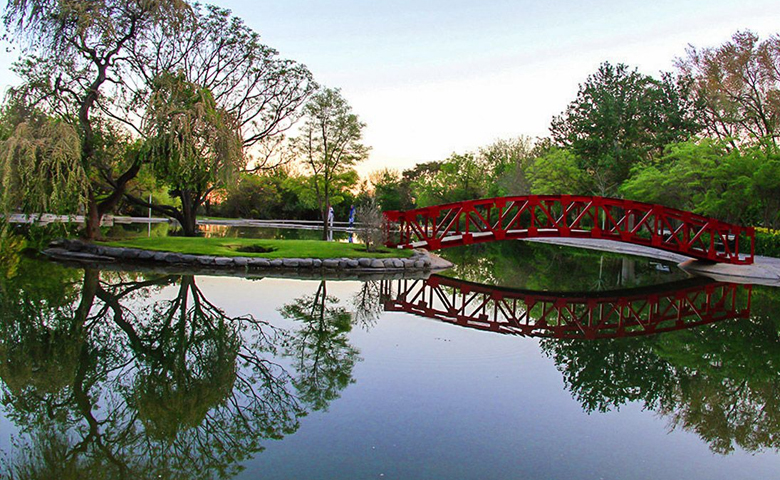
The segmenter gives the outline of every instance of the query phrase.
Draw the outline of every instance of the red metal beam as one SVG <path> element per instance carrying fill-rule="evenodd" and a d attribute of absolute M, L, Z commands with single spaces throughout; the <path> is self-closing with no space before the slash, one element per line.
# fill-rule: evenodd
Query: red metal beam
<path fill-rule="evenodd" d="M 420 247 L 432 250 L 476 243 L 514 239 L 556 237 L 604 239 L 645 246 L 681 254 L 698 259 L 737 264 L 753 264 L 755 236 L 754 228 L 731 224 L 689 212 L 647 203 L 602 197 L 562 195 L 539 196 L 529 195 L 464 201 L 406 211 L 384 211 L 387 246 L 406 248 Z"/>
<path fill-rule="evenodd" d="M 383 280 L 381 288 L 385 311 L 401 311 L 461 326 L 505 334 L 539 337 L 595 339 L 648 335 L 689 328 L 724 320 L 749 318 L 752 286 L 727 283 L 718 283 L 700 279 L 677 282 L 663 286 L 597 294 L 533 292 L 494 287 L 438 276 L 432 276 L 428 279 Z"/>

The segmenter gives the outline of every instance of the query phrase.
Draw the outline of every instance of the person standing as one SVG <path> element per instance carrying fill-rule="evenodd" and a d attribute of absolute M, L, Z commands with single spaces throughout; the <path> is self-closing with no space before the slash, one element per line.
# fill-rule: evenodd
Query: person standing
<path fill-rule="evenodd" d="M 334 210 L 333 208 L 329 203 L 328 208 L 327 220 L 328 226 L 328 240 L 330 241 L 332 240 L 332 236 L 334 220 Z"/>
<path fill-rule="evenodd" d="M 349 227 L 352 228 L 354 227 L 355 213 L 355 207 L 353 203 L 350 208 L 349 215 Z"/>

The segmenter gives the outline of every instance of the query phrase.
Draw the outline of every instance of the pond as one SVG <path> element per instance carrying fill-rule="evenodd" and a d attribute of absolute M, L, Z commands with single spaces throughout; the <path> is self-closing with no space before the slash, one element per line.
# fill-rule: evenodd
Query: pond
<path fill-rule="evenodd" d="M 672 265 L 654 261 L 523 242 L 506 242 L 444 252 L 458 267 L 428 279 L 335 280 L 144 273 L 130 267 L 99 270 L 72 267 L 21 256 L 4 262 L 0 274 L 0 377 L 3 394 L 0 443 L 3 477 L 15 478 L 462 479 L 503 478 L 546 479 L 780 479 L 780 289 L 720 283 L 688 276 Z"/>

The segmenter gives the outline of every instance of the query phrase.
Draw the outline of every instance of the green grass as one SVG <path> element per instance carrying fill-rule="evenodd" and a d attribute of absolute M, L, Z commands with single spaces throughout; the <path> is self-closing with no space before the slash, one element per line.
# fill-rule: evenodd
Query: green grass
<path fill-rule="evenodd" d="M 403 258 L 408 257 L 412 254 L 411 250 L 390 249 L 382 247 L 378 252 L 366 252 L 364 244 L 337 242 L 328 242 L 317 240 L 284 240 L 233 238 L 152 237 L 146 238 L 125 239 L 98 243 L 109 246 L 136 248 L 159 251 L 165 251 L 189 254 L 220 256 L 228 257 L 233 256 L 256 257 L 273 259 L 278 258 L 317 258 L 321 259 L 334 258 Z M 273 250 L 267 253 L 256 253 L 238 250 L 247 247 L 251 247 Z"/>

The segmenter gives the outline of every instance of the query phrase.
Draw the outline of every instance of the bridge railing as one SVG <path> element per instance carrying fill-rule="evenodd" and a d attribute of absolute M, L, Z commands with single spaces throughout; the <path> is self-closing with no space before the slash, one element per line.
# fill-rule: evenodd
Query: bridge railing
<path fill-rule="evenodd" d="M 719 283 L 704 279 L 694 279 L 653 287 L 611 292 L 585 293 L 559 293 L 523 291 L 478 284 L 434 275 L 427 279 L 384 280 L 381 286 L 383 306 L 386 311 L 400 311 L 465 327 L 506 334 L 539 337 L 592 339 L 640 336 L 690 328 L 725 320 L 750 318 L 752 286 L 729 283 Z"/>
<path fill-rule="evenodd" d="M 606 239 L 646 246 L 677 253 L 700 259 L 737 264 L 749 264 L 753 262 L 755 238 L 754 227 L 743 227 L 693 213 L 653 204 L 613 198 L 563 195 L 538 196 L 532 195 L 471 200 L 404 211 L 384 211 L 387 245 L 406 248 L 420 247 L 435 250 L 443 248 L 498 240 L 546 237 L 560 237 Z"/>

